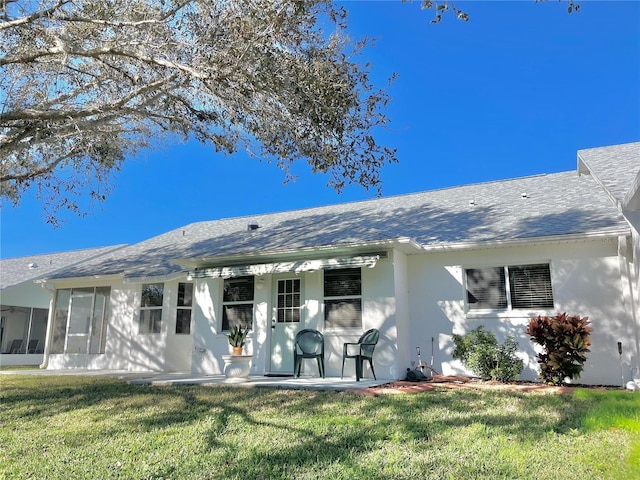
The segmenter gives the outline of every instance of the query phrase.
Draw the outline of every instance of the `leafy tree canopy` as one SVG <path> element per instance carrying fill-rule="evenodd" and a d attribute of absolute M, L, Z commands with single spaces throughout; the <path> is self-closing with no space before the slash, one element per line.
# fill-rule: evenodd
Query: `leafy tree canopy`
<path fill-rule="evenodd" d="M 289 180 L 291 164 L 306 160 L 313 171 L 329 174 L 329 185 L 339 190 L 349 183 L 380 191 L 380 171 L 385 164 L 396 161 L 395 150 L 377 143 L 373 133 L 390 122 L 384 112 L 390 96 L 370 82 L 370 65 L 358 63 L 358 54 L 369 42 L 350 40 L 346 33 L 346 11 L 329 0 L 0 0 L 0 198 L 17 204 L 28 187 L 35 186 L 50 223 L 57 224 L 57 212 L 63 207 L 81 214 L 77 199 L 87 192 L 94 199 L 103 200 L 110 189 L 112 173 L 139 150 L 170 141 L 193 138 L 229 154 L 241 149 L 280 166 Z M 434 11 L 433 23 L 439 23 L 447 12 L 466 22 L 470 17 L 451 1 L 420 0 L 423 8 Z M 571 0 L 566 0 L 569 12 L 580 8 Z"/>
<path fill-rule="evenodd" d="M 346 34 L 346 11 L 330 1 L 232 0 L 55 0 L 30 1 L 0 0 L 0 178 L 3 198 L 17 203 L 28 186 L 35 185 L 50 222 L 54 223 L 60 207 L 80 212 L 76 199 L 87 191 L 99 201 L 108 193 L 111 175 L 129 155 L 162 142 L 194 138 L 228 154 L 242 148 L 281 167 L 290 179 L 290 166 L 298 160 L 307 161 L 313 172 L 329 173 L 329 184 L 338 190 L 352 183 L 379 190 L 381 167 L 396 160 L 394 150 L 376 143 L 374 131 L 388 123 L 384 110 L 389 94 L 372 86 L 369 65 L 360 65 L 357 56 L 367 41 L 352 42 Z"/>

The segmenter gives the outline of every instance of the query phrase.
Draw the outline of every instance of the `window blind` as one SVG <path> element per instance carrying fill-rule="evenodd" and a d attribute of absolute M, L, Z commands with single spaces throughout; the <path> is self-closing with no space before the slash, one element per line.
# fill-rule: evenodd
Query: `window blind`
<path fill-rule="evenodd" d="M 535 308 L 553 308 L 553 302 L 550 269 L 548 264 L 513 266 L 508 267 L 509 275 L 510 292 L 512 308 L 522 309 Z"/>

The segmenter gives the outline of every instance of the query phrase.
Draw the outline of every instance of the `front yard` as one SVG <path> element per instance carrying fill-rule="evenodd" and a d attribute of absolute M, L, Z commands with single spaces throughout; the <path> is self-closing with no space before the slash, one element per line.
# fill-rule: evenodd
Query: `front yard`
<path fill-rule="evenodd" d="M 136 387 L 114 379 L 56 376 L 0 375 L 0 479 L 311 479 L 459 479 L 463 478 L 548 479 L 618 479 L 640 478 L 640 393 L 615 390 L 576 389 L 568 394 L 521 393 L 501 390 L 443 389 L 415 394 L 366 396 L 349 393 L 217 387 Z"/>

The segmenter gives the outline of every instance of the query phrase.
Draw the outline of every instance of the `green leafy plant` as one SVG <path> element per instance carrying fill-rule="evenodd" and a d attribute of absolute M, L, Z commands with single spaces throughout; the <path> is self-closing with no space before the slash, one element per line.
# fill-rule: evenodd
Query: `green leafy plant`
<path fill-rule="evenodd" d="M 513 337 L 509 336 L 501 346 L 492 333 L 484 330 L 482 325 L 464 335 L 453 334 L 454 347 L 453 358 L 461 360 L 464 365 L 475 374 L 485 379 L 490 379 L 504 382 L 516 379 L 523 369 L 523 362 L 515 354 L 518 348 L 518 343 L 514 341 Z"/>
<path fill-rule="evenodd" d="M 245 344 L 245 340 L 249 330 L 248 328 L 244 329 L 240 326 L 237 325 L 232 328 L 227 336 L 229 343 L 232 347 L 243 347 Z"/>
<path fill-rule="evenodd" d="M 516 356 L 517 351 L 519 346 L 512 336 L 508 336 L 504 343 L 502 345 L 498 345 L 495 354 L 496 358 L 496 362 L 495 366 L 491 372 L 491 378 L 500 381 L 505 382 L 513 380 L 519 376 L 523 369 L 523 361 Z"/>
<path fill-rule="evenodd" d="M 589 333 L 593 330 L 589 325 L 588 317 L 572 316 L 565 313 L 559 313 L 553 317 L 541 316 L 531 318 L 527 329 L 525 333 L 531 337 L 532 341 L 542 347 L 543 351 L 537 354 L 539 364 L 541 369 L 540 376 L 545 382 L 557 385 L 562 384 L 567 378 L 572 379 L 578 378 L 584 367 L 591 342 Z"/>

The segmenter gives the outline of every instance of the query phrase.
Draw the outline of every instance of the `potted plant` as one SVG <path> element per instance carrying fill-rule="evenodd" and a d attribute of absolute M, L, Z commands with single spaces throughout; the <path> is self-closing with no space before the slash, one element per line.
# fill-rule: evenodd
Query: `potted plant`
<path fill-rule="evenodd" d="M 248 328 L 244 329 L 240 326 L 237 325 L 232 328 L 227 336 L 229 343 L 233 348 L 233 355 L 242 355 L 242 349 L 245 344 L 245 340 L 249 330 Z"/>

